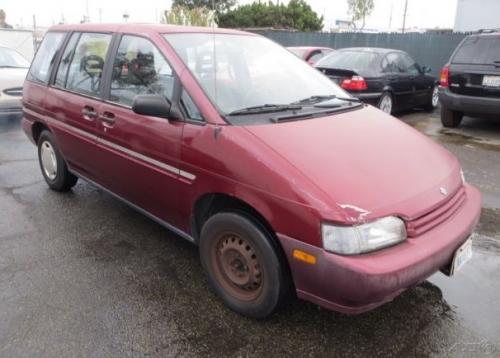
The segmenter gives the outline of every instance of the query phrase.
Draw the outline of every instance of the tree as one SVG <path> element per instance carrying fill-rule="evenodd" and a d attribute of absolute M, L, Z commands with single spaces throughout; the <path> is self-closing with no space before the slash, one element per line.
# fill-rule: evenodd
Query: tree
<path fill-rule="evenodd" d="M 304 0 L 290 0 L 289 5 L 279 4 L 254 2 L 254 3 L 240 6 L 223 14 L 218 17 L 218 24 L 221 27 L 234 28 L 252 28 L 267 27 L 285 29 L 292 29 L 302 31 L 320 31 L 323 27 L 323 17 L 319 17 Z"/>
<path fill-rule="evenodd" d="M 170 11 L 165 11 L 165 14 L 161 22 L 163 23 L 179 25 L 192 26 L 202 26 L 206 27 L 214 25 L 214 11 L 210 10 L 205 7 L 200 7 L 190 8 L 178 5 L 173 5 Z"/>
<path fill-rule="evenodd" d="M 236 0 L 173 0 L 172 5 L 172 9 L 176 6 L 180 6 L 188 9 L 203 8 L 209 9 L 214 11 L 217 19 L 219 15 L 228 11 L 236 4 Z"/>
<path fill-rule="evenodd" d="M 374 0 L 347 0 L 349 12 L 352 16 L 352 22 L 356 29 L 356 21 L 362 20 L 362 24 L 360 30 L 364 29 L 366 21 L 366 17 L 370 15 L 374 8 Z"/>
<path fill-rule="evenodd" d="M 6 23 L 6 14 L 4 10 L 2 9 L 0 9 L 0 28 L 12 28 L 12 26 Z"/>

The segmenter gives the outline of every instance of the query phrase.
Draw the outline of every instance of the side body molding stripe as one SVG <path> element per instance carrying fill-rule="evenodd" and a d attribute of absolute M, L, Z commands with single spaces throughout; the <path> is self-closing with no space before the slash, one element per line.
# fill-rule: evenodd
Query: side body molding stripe
<path fill-rule="evenodd" d="M 68 124 L 45 115 L 40 114 L 25 107 L 24 111 L 35 117 L 41 117 L 49 124 L 55 127 L 60 127 L 67 131 L 72 132 L 89 139 L 94 140 L 98 143 L 108 147 L 145 162 L 169 172 L 176 174 L 193 182 L 196 178 L 196 175 L 185 171 L 178 168 L 149 157 L 142 154 L 119 145 L 115 143 L 111 142 L 92 134 Z"/>

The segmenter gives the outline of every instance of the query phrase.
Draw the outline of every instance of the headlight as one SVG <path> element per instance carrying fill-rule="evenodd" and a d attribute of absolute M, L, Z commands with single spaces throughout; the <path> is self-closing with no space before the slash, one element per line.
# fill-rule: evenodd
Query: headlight
<path fill-rule="evenodd" d="M 325 250 L 340 254 L 349 255 L 359 254 L 368 252 L 394 245 L 407 239 L 405 224 L 402 220 L 396 217 L 386 217 L 369 223 L 353 226 L 336 226 L 328 224 L 322 224 L 322 228 L 323 246 Z"/>

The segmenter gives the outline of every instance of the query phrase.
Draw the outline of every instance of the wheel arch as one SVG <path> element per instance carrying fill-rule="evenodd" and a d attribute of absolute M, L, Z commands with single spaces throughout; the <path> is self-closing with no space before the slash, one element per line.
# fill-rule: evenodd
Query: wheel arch
<path fill-rule="evenodd" d="M 33 123 L 32 128 L 32 137 L 35 143 L 38 143 L 38 140 L 42 131 L 46 130 L 50 131 L 49 127 L 46 124 L 39 121 L 37 121 Z"/>
<path fill-rule="evenodd" d="M 200 235 L 203 224 L 212 216 L 217 213 L 224 212 L 235 212 L 243 215 L 267 233 L 271 241 L 272 245 L 275 249 L 287 275 L 287 280 L 294 293 L 295 288 L 289 262 L 282 246 L 271 224 L 262 213 L 246 201 L 235 196 L 219 192 L 203 193 L 195 202 L 193 206 L 190 218 L 190 224 L 191 234 L 197 244 L 199 243 Z"/>
<path fill-rule="evenodd" d="M 219 212 L 226 211 L 237 211 L 246 214 L 263 226 L 270 235 L 275 236 L 275 231 L 272 226 L 262 213 L 246 201 L 233 195 L 220 192 L 211 192 L 209 193 L 205 193 L 198 197 L 193 206 L 190 219 L 191 232 L 197 243 L 198 242 L 203 224 L 213 215 Z"/>

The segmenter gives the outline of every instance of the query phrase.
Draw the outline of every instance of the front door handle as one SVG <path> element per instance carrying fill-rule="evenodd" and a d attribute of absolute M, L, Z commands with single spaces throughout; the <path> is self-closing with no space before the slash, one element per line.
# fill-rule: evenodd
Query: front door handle
<path fill-rule="evenodd" d="M 91 106 L 86 105 L 81 111 L 82 114 L 85 120 L 90 120 L 90 121 L 97 117 L 97 114 L 93 107 Z"/>
<path fill-rule="evenodd" d="M 101 115 L 100 114 L 99 119 L 106 124 L 110 126 L 112 126 L 115 122 L 115 115 L 111 112 L 106 111 Z"/>

